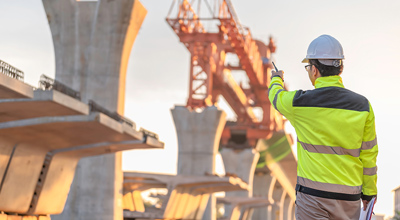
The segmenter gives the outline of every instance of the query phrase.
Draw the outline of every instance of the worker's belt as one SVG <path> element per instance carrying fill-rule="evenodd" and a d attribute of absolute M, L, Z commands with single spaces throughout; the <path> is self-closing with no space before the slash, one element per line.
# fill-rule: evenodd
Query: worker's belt
<path fill-rule="evenodd" d="M 302 193 L 318 197 L 330 199 L 341 200 L 352 201 L 356 201 L 361 199 L 361 193 L 359 194 L 348 194 L 331 192 L 323 191 L 310 188 L 302 186 L 298 184 L 296 184 L 296 186 L 295 190 Z"/>

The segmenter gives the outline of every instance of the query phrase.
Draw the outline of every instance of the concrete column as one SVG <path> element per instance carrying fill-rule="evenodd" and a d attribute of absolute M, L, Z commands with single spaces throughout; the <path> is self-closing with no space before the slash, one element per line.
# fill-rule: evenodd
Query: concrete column
<path fill-rule="evenodd" d="M 253 197 L 258 197 L 269 198 L 269 192 L 271 184 L 274 178 L 270 175 L 270 173 L 264 168 L 262 169 L 256 169 L 255 176 L 254 174 L 253 189 Z M 254 209 L 254 212 L 252 218 L 254 220 L 264 219 L 265 220 L 270 220 L 269 215 L 270 217 L 270 213 L 272 210 L 272 206 L 268 206 L 266 207 Z M 273 202 L 273 200 L 270 201 Z"/>
<path fill-rule="evenodd" d="M 123 114 L 124 108 L 126 71 L 131 50 L 137 34 L 147 12 L 138 0 L 90 1 L 62 0 L 42 0 L 51 30 L 55 51 L 56 73 L 56 79 L 81 93 L 82 101 L 87 102 L 90 98 L 109 110 Z M 122 186 L 123 176 L 121 168 L 121 152 L 112 155 L 100 156 L 84 159 L 79 162 L 63 214 L 51 217 L 55 220 L 74 219 L 119 220 L 123 218 L 122 209 Z"/>
<path fill-rule="evenodd" d="M 259 153 L 254 149 L 247 148 L 247 149 L 236 150 L 229 148 L 223 148 L 220 152 L 222 157 L 226 173 L 234 174 L 249 184 L 250 188 L 249 191 L 237 191 L 227 192 L 225 196 L 228 197 L 252 197 L 253 193 L 253 183 L 254 173 L 259 157 Z M 225 212 L 230 212 L 231 206 L 229 205 L 225 205 Z M 249 217 L 253 214 L 253 210 L 246 215 Z"/>
<path fill-rule="evenodd" d="M 249 186 L 253 187 L 253 181 L 255 169 L 259 158 L 259 153 L 254 149 L 248 149 L 236 150 L 229 148 L 223 148 L 220 152 L 222 157 L 226 173 L 230 173 L 235 174 L 240 178 L 249 184 Z M 227 197 L 231 196 L 235 196 L 250 197 L 253 195 L 253 190 L 251 187 L 248 191 L 236 191 L 226 193 Z"/>
<path fill-rule="evenodd" d="M 177 106 L 171 110 L 176 129 L 178 141 L 178 174 L 191 175 L 198 175 L 215 174 L 215 158 L 218 151 L 220 138 L 226 122 L 226 114 L 214 106 L 206 108 L 201 112 L 192 111 L 185 107 L 181 106 Z M 214 196 L 211 196 L 208 206 L 203 217 L 204 220 L 211 220 L 215 219 L 216 207 L 216 201 Z"/>

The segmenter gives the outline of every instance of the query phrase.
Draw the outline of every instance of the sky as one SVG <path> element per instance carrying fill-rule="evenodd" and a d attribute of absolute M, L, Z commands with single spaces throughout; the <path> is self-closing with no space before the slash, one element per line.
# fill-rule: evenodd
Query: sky
<path fill-rule="evenodd" d="M 323 34 L 332 35 L 341 42 L 345 53 L 343 80 L 345 87 L 367 97 L 374 108 L 379 149 L 378 163 L 378 202 L 375 207 L 375 213 L 393 214 L 393 197 L 391 190 L 400 185 L 399 164 L 400 149 L 398 136 L 400 100 L 396 92 L 399 87 L 400 73 L 399 69 L 400 57 L 400 1 L 394 0 L 373 1 L 369 0 L 341 0 L 333 1 L 305 0 L 301 1 L 291 0 L 268 1 L 262 0 L 231 0 L 242 25 L 249 27 L 254 38 L 267 42 L 270 35 L 274 37 L 277 49 L 273 57 L 278 68 L 285 71 L 285 80 L 290 90 L 301 89 L 313 89 L 301 60 L 305 57 L 308 45 L 314 39 Z M 165 173 L 176 173 L 177 159 L 177 140 L 174 126 L 170 111 L 175 105 L 185 105 L 188 95 L 190 54 L 165 21 L 172 0 L 141 0 L 148 13 L 137 37 L 131 53 L 127 76 L 126 91 L 125 116 L 136 122 L 137 126 L 156 132 L 165 144 L 165 150 L 138 150 L 125 152 L 123 156 L 123 170 Z M 0 59 L 24 71 L 26 83 L 37 86 L 41 73 L 53 77 L 55 73 L 54 51 L 50 31 L 41 0 L 0 0 Z M 221 103 L 221 108 L 226 111 L 230 118 L 235 117 L 227 106 Z M 287 131 L 293 133 L 293 129 L 287 124 Z"/>

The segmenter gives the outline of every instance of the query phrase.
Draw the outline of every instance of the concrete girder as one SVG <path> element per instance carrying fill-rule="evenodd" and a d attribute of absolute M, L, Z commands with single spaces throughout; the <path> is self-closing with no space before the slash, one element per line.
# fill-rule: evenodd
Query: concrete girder
<path fill-rule="evenodd" d="M 73 177 L 76 165 L 81 157 L 109 153 L 121 150 L 140 148 L 159 147 L 163 145 L 150 137 L 143 139 L 143 134 L 126 125 L 120 123 L 101 113 L 93 113 L 89 115 L 46 117 L 0 123 L 1 137 L 4 143 L 8 146 L 14 145 L 9 155 L 6 169 L 0 170 L 5 175 L 1 184 L 0 201 L 0 210 L 19 213 L 48 214 L 57 214 L 62 212 Z M 46 155 L 51 156 L 45 178 L 40 178 Z M 38 201 L 33 207 L 29 208 L 34 192 Z M 38 182 L 41 186 L 40 194 L 36 189 Z M 59 184 L 59 188 L 54 188 L 54 184 Z M 101 144 L 92 144 L 97 142 Z"/>
<path fill-rule="evenodd" d="M 28 98 L 32 98 L 33 96 L 33 87 L 19 80 L 10 77 L 3 74 L 0 74 L 0 99 L 9 99 Z"/>
<path fill-rule="evenodd" d="M 176 175 L 178 176 L 155 174 L 138 173 L 124 172 L 124 187 L 125 193 L 131 191 L 131 190 L 144 189 L 147 183 L 149 187 L 158 187 L 162 186 L 168 189 L 168 193 L 161 210 L 157 213 L 143 213 L 124 211 L 124 217 L 129 218 L 152 218 L 175 219 L 202 219 L 210 196 L 212 193 L 224 191 L 241 190 L 247 190 L 248 185 L 239 178 L 235 177 L 202 176 Z"/>
<path fill-rule="evenodd" d="M 0 214 L 0 220 L 50 220 L 50 217 L 48 216 L 20 216 L 14 215 Z"/>
<path fill-rule="evenodd" d="M 0 99 L 0 122 L 5 122 L 33 118 L 56 116 L 81 115 L 89 115 L 89 106 L 60 92 L 53 90 L 34 90 L 32 98 L 20 99 Z"/>

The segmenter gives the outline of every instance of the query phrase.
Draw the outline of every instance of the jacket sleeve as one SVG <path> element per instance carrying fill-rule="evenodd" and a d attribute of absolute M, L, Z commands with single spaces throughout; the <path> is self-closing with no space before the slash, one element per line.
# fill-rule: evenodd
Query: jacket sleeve
<path fill-rule="evenodd" d="M 377 195 L 377 185 L 376 187 L 377 179 L 377 170 L 376 161 L 378 153 L 378 148 L 375 127 L 375 118 L 373 110 L 371 104 L 369 114 L 366 120 L 365 128 L 364 129 L 363 140 L 360 155 L 360 159 L 363 165 L 363 188 L 362 186 L 363 199 L 370 200 L 372 197 Z"/>
<path fill-rule="evenodd" d="M 290 121 L 293 117 L 293 98 L 295 94 L 295 90 L 294 92 L 285 91 L 283 81 L 279 76 L 276 76 L 272 78 L 269 86 L 268 95 L 270 101 L 276 110 L 286 117 Z"/>

